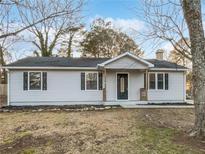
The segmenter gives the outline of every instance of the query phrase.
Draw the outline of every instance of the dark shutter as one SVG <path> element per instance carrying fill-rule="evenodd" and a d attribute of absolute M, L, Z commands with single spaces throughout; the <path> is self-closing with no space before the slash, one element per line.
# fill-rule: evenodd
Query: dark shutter
<path fill-rule="evenodd" d="M 47 72 L 43 72 L 43 82 L 42 80 L 43 86 L 43 90 L 47 90 Z"/>
<path fill-rule="evenodd" d="M 165 73 L 165 90 L 168 90 L 169 86 L 169 80 L 168 73 Z"/>
<path fill-rule="evenodd" d="M 158 84 L 157 82 L 158 88 L 159 89 L 163 89 L 164 85 L 163 86 L 164 82 L 164 74 L 160 73 L 158 73 L 157 76 L 157 80 Z"/>
<path fill-rule="evenodd" d="M 81 72 L 81 90 L 85 90 L 85 73 L 83 72 Z"/>
<path fill-rule="evenodd" d="M 99 90 L 102 90 L 103 82 L 103 76 L 102 72 L 100 72 L 98 73 L 98 77 L 99 83 L 98 81 Z"/>
<path fill-rule="evenodd" d="M 23 72 L 23 90 L 28 90 L 28 72 Z"/>

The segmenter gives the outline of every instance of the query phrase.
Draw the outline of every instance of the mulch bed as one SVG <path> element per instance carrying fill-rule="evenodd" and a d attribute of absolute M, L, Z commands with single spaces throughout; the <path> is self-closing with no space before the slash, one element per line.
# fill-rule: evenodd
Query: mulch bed
<path fill-rule="evenodd" d="M 91 111 L 102 110 L 106 110 L 116 108 L 122 108 L 118 105 L 111 105 L 107 106 L 103 105 L 69 105 L 57 106 L 51 105 L 53 106 L 45 105 L 46 106 L 40 105 L 42 106 L 2 106 L 4 107 L 0 108 L 0 112 L 34 112 L 51 111 L 83 111 Z"/>
<path fill-rule="evenodd" d="M 193 104 L 185 103 L 149 103 L 146 105 L 160 105 L 167 106 L 165 105 L 172 106 L 170 105 L 177 106 L 175 105 L 180 106 L 185 106 L 183 105 L 189 106 L 193 106 Z M 139 103 L 138 105 L 140 105 Z"/>

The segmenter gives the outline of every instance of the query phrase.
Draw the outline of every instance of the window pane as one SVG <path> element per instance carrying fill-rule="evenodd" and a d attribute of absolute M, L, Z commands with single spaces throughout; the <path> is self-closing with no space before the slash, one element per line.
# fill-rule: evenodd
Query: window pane
<path fill-rule="evenodd" d="M 86 74 L 86 89 L 89 90 L 97 90 L 97 73 L 90 73 Z"/>
<path fill-rule="evenodd" d="M 163 89 L 163 74 L 157 74 L 158 80 L 158 89 Z"/>
<path fill-rule="evenodd" d="M 29 86 L 30 84 L 29 88 L 30 86 L 30 90 L 41 90 L 41 73 L 39 72 L 30 72 L 29 77 L 29 82 L 30 80 Z"/>
<path fill-rule="evenodd" d="M 121 77 L 120 80 L 120 92 L 123 93 L 125 92 L 125 86 L 124 77 Z"/>
<path fill-rule="evenodd" d="M 165 90 L 168 90 L 168 82 L 169 84 L 168 77 L 168 73 L 166 73 L 165 76 Z"/>
<path fill-rule="evenodd" d="M 155 89 L 155 74 L 151 73 L 153 74 L 149 74 L 149 89 Z"/>

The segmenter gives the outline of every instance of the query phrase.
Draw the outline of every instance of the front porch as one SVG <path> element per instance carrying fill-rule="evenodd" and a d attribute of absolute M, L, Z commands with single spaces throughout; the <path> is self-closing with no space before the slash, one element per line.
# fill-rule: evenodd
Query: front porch
<path fill-rule="evenodd" d="M 128 102 L 131 104 L 135 104 L 139 102 L 141 104 L 146 104 L 148 99 L 148 70 L 141 69 L 135 70 L 131 69 L 129 70 L 109 69 L 104 69 L 103 74 L 103 99 L 102 97 L 103 102 L 110 102 L 111 104 L 115 104 L 115 102 L 128 103 Z"/>
<path fill-rule="evenodd" d="M 107 61 L 99 65 L 98 64 L 98 69 L 102 71 L 103 75 L 103 99 L 102 97 L 103 102 L 112 102 L 114 103 L 119 101 L 122 102 L 136 102 L 145 103 L 145 105 L 148 98 L 148 72 L 150 67 L 154 67 L 152 66 L 154 65 L 144 60 L 129 53 L 126 53 Z"/>

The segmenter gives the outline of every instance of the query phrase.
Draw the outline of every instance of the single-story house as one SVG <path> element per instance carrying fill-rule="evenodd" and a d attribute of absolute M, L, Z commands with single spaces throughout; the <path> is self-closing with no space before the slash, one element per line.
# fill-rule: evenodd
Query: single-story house
<path fill-rule="evenodd" d="M 155 59 L 143 59 L 127 52 L 113 58 L 75 58 L 53 57 L 28 57 L 7 65 L 5 67 L 8 72 L 8 105 L 16 106 L 29 105 L 72 105 L 83 104 L 98 105 L 135 104 L 158 103 L 184 103 L 186 100 L 186 74 L 187 68 L 161 59 L 163 54 L 159 52 L 155 55 L 159 58 Z"/>

